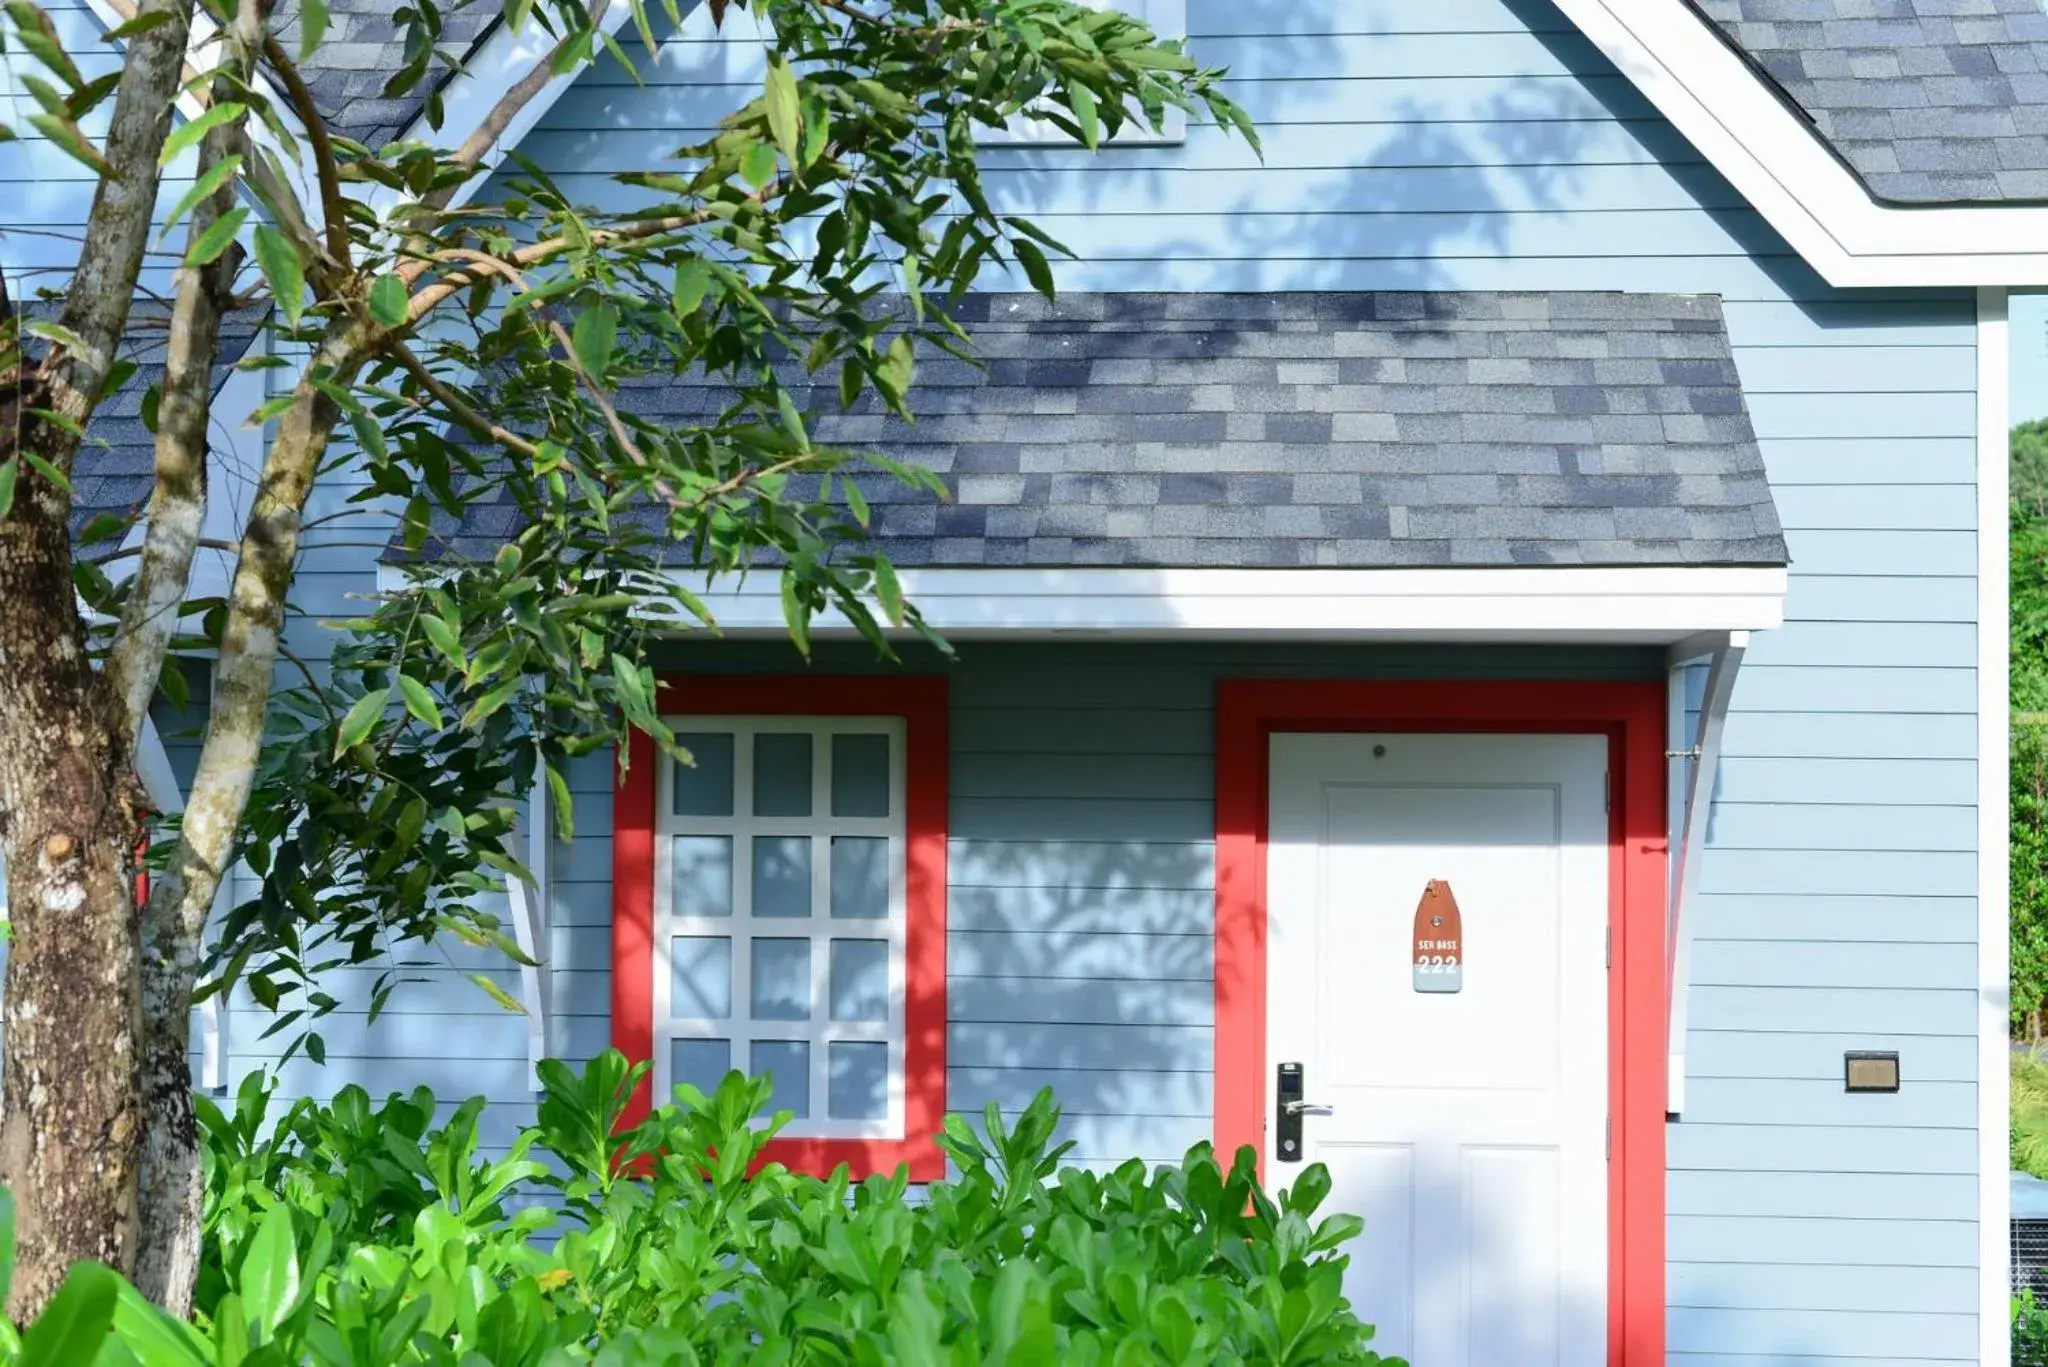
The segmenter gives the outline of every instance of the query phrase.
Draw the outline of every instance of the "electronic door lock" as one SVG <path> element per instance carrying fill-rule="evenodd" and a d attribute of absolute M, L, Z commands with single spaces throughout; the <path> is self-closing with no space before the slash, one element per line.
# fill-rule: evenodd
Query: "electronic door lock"
<path fill-rule="evenodd" d="M 1294 1164 L 1303 1161 L 1302 1117 L 1306 1114 L 1327 1114 L 1331 1108 L 1304 1099 L 1304 1066 L 1297 1062 L 1283 1062 L 1277 1066 L 1275 1132 L 1275 1159 L 1282 1163 Z"/>

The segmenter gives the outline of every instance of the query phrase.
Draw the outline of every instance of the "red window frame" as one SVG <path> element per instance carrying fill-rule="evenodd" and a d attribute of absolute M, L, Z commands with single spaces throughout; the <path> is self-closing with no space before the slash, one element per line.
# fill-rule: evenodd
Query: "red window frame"
<path fill-rule="evenodd" d="M 1264 1158 L 1267 1007 L 1266 851 L 1269 817 L 1268 744 L 1274 732 L 1359 731 L 1603 735 L 1610 743 L 1609 923 L 1612 931 L 1609 988 L 1609 1367 L 1653 1367 L 1665 1358 L 1666 1030 L 1669 996 L 1665 914 L 1668 882 L 1665 769 L 1667 701 L 1664 681 L 1312 681 L 1225 679 L 1217 689 L 1215 1128 L 1219 1153 L 1249 1144 Z"/>
<path fill-rule="evenodd" d="M 675 676 L 659 679 L 658 711 L 663 715 L 876 716 L 901 718 L 905 733 L 906 957 L 904 1134 L 890 1139 L 777 1138 L 766 1147 L 761 1160 L 823 1177 L 844 1163 L 856 1179 L 907 1165 L 911 1179 L 925 1182 L 944 1176 L 944 1156 L 935 1141 L 944 1117 L 946 1073 L 946 948 L 948 744 L 946 679 L 936 676 Z M 629 743 L 627 771 L 614 787 L 612 1043 L 631 1060 L 650 1061 L 653 1047 L 653 919 L 657 749 L 646 736 L 635 733 Z M 642 1081 L 624 1115 L 628 1125 L 644 1118 L 651 1108 L 651 1079 Z"/>

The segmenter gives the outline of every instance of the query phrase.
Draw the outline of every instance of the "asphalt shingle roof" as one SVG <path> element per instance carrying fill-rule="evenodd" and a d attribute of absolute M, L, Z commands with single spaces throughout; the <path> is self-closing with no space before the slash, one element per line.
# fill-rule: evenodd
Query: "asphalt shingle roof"
<path fill-rule="evenodd" d="M 138 370 L 96 408 L 74 461 L 72 529 L 76 532 L 101 513 L 133 514 L 147 504 L 153 487 L 154 436 L 142 423 L 142 402 L 149 387 L 161 380 L 167 342 L 168 309 L 161 305 L 138 302 L 133 307 L 120 355 L 138 361 Z M 223 319 L 220 350 L 211 375 L 216 393 L 233 367 L 247 351 L 260 326 L 261 310 L 236 311 Z"/>
<path fill-rule="evenodd" d="M 1657 293 L 1382 293 L 1184 294 L 970 295 L 957 311 L 987 369 L 942 357 L 921 361 L 908 425 L 870 404 L 842 415 L 823 388 L 809 396 L 821 411 L 811 429 L 822 443 L 883 451 L 941 472 L 952 495 L 946 503 L 895 484 L 867 483 L 880 545 L 898 565 L 1320 566 L 1783 565 L 1788 557 L 1715 297 Z M 643 417 L 689 423 L 720 408 L 726 392 L 697 377 L 631 386 L 620 404 Z M 487 559 L 519 525 L 516 507 L 487 500 L 437 530 L 438 554 Z"/>
<path fill-rule="evenodd" d="M 2048 19 L 2040 0 L 1690 0 L 1736 48 L 1764 70 L 1878 199 L 1910 204 L 2002 202 L 2048 199 Z"/>
<path fill-rule="evenodd" d="M 391 0 L 330 0 L 328 25 L 319 48 L 302 67 L 302 75 L 333 132 L 377 149 L 408 127 L 424 109 L 428 94 L 454 74 L 446 63 L 434 62 L 423 80 L 398 98 L 384 98 L 385 83 L 405 65 L 405 38 L 391 16 L 399 6 Z M 457 60 L 468 58 L 500 13 L 497 5 L 473 4 L 457 9 L 443 8 L 443 29 L 436 47 Z M 285 0 L 273 27 L 286 51 L 296 54 L 299 35 L 297 0 Z"/>

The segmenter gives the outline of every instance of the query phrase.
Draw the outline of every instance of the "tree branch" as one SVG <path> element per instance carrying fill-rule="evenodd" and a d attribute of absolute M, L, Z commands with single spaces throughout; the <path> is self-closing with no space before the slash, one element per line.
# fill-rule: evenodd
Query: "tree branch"
<path fill-rule="evenodd" d="M 27 442 L 61 471 L 69 472 L 78 441 L 70 425 L 81 428 L 98 400 L 125 328 L 150 231 L 161 177 L 159 154 L 168 133 L 190 33 L 191 0 L 146 0 L 142 13 L 167 15 L 169 19 L 134 35 L 129 41 L 102 155 L 113 171 L 98 178 L 77 269 L 66 294 L 60 321 L 79 343 L 53 347 L 40 369 L 57 422 L 39 421 L 28 425 Z M 13 433 L 0 434 L 0 444 L 13 446 Z"/>
<path fill-rule="evenodd" d="M 263 49 L 265 59 L 277 74 L 312 146 L 321 200 L 327 251 L 336 266 L 344 270 L 352 269 L 351 249 L 346 228 L 346 204 L 341 190 L 339 171 L 330 131 L 299 71 L 273 35 L 265 35 Z"/>
<path fill-rule="evenodd" d="M 504 446 L 529 459 L 539 456 L 538 446 L 530 440 L 499 425 L 491 422 L 460 396 L 432 374 L 403 341 L 393 338 L 384 348 L 428 393 L 444 406 L 455 421 L 475 434 Z"/>
<path fill-rule="evenodd" d="M 229 306 L 242 253 L 234 246 L 201 267 L 178 267 L 154 449 L 154 485 L 141 555 L 105 671 L 119 705 L 127 745 L 137 743 L 175 629 L 204 518 L 207 486 L 207 434 L 213 397 L 212 370 L 218 354 L 222 315 Z M 218 105 L 232 102 L 253 71 L 256 52 L 263 39 L 262 8 L 257 0 L 242 0 L 225 35 L 225 51 L 214 75 L 211 102 Z M 200 149 L 198 175 L 248 152 L 245 112 L 208 130 Z M 196 242 L 234 207 L 232 178 L 191 210 L 188 240 Z M 144 1290 L 161 1302 L 160 1288 L 151 1284 Z"/>

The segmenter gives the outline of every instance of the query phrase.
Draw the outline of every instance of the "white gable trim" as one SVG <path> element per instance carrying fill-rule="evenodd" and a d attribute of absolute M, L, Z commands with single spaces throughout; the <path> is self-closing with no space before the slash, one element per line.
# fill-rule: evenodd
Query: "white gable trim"
<path fill-rule="evenodd" d="M 1554 567 L 1550 568 L 1332 569 L 940 568 L 899 570 L 905 594 L 935 629 L 951 637 L 1051 637 L 1079 634 L 1112 635 L 1123 639 L 1274 638 L 1669 645 L 1701 632 L 1766 630 L 1782 624 L 1789 572 L 1781 568 L 1677 567 Z M 771 572 L 705 587 L 701 575 L 683 571 L 727 637 L 786 635 L 777 577 Z M 835 612 L 816 621 L 815 635 L 845 635 L 853 629 Z M 386 565 L 379 572 L 379 589 L 394 590 L 409 582 L 403 569 Z"/>
<path fill-rule="evenodd" d="M 1978 296 L 1978 709 L 1978 971 L 1979 975 L 1978 1060 L 1980 1231 L 1979 1280 L 1980 1362 L 1988 1364 L 2009 1362 L 2008 1270 L 2010 1265 L 2009 1101 L 2010 891 L 2010 641 L 2009 516 L 2010 330 L 2007 292 L 1986 288 Z"/>
<path fill-rule="evenodd" d="M 1815 270 L 1836 286 L 2048 285 L 2048 206 L 1899 207 L 1880 204 L 1803 119 L 1797 116 L 1683 0 L 1558 0 L 1559 8 L 1741 193 Z"/>

